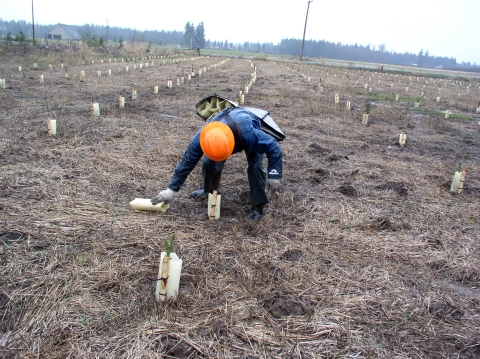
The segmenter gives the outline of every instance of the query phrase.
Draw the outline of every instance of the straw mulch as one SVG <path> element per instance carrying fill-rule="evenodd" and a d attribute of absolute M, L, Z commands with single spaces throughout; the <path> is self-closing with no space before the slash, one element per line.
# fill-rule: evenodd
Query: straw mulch
<path fill-rule="evenodd" d="M 219 63 L 224 58 L 204 57 L 175 64 L 159 64 L 125 72 L 126 63 L 82 64 L 81 52 L 64 55 L 68 62 L 69 79 L 56 61 L 48 71 L 48 59 L 39 59 L 40 70 L 33 70 L 34 57 L 13 58 L 5 52 L 1 64 L 8 88 L 0 93 L 0 357 L 9 358 L 371 358 L 478 358 L 480 354 L 480 127 L 474 111 L 479 97 L 478 80 L 439 79 L 349 70 L 309 65 L 298 65 L 254 59 L 258 78 L 246 98 L 246 105 L 269 110 L 288 138 L 281 144 L 284 154 L 284 173 L 281 192 L 270 196 L 271 204 L 258 224 L 246 220 L 250 209 L 245 157 L 239 153 L 228 160 L 222 180 L 222 217 L 218 222 L 206 219 L 206 202 L 189 199 L 189 192 L 201 187 L 201 166 L 196 167 L 166 213 L 132 212 L 128 203 L 136 197 L 149 198 L 165 188 L 188 143 L 202 124 L 193 104 L 214 92 L 233 99 L 250 79 L 251 61 L 234 58 L 176 87 L 176 77 Z M 170 236 L 176 235 L 175 251 L 184 263 L 178 299 L 158 304 L 154 296 L 160 254 Z M 467 171 L 463 195 L 449 193 L 451 180 L 460 161 Z M 425 91 L 419 112 L 411 102 L 382 99 L 379 94 L 416 96 Z M 46 136 L 46 117 L 57 119 L 57 137 Z M 447 110 L 472 117 L 444 119 L 434 112 Z M 360 123 L 366 102 L 372 103 L 368 126 Z M 90 102 L 100 103 L 101 117 L 90 116 Z M 407 147 L 397 145 L 401 130 L 407 132 Z M 117 95 L 126 94 L 126 109 L 118 109 Z M 139 92 L 137 101 L 128 97 L 133 86 Z M 152 93 L 153 84 L 161 87 L 158 96 Z M 340 104 L 334 105 L 334 93 L 340 93 Z M 363 88 L 370 77 L 371 94 Z M 46 76 L 43 85 L 37 80 L 40 72 Z M 351 100 L 352 110 L 345 110 L 346 101 Z M 18 73 L 18 64 L 23 62 L 24 72 Z M 324 78 L 323 92 L 317 85 Z M 165 86 L 172 79 L 173 89 Z"/>

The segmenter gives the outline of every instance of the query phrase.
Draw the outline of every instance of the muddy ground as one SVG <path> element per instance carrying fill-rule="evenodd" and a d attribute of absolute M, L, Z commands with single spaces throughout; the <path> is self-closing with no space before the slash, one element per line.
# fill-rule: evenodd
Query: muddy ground
<path fill-rule="evenodd" d="M 250 207 L 245 155 L 237 154 L 228 160 L 221 183 L 222 205 L 221 220 L 208 221 L 205 201 L 193 201 L 187 194 L 201 187 L 201 166 L 196 167 L 166 213 L 133 212 L 128 203 L 136 197 L 150 198 L 165 188 L 188 143 L 202 125 L 193 105 L 214 92 L 234 100 L 252 77 L 252 59 L 202 57 L 171 64 L 184 56 L 124 61 L 89 55 L 83 65 L 84 53 L 72 53 L 15 55 L 3 51 L 0 77 L 6 79 L 6 90 L 0 90 L 0 357 L 7 358 L 480 358 L 480 115 L 474 113 L 480 99 L 479 81 L 386 73 L 253 59 L 257 78 L 245 99 L 245 105 L 269 110 L 288 138 L 280 144 L 284 154 L 282 190 L 270 196 L 271 204 L 258 224 L 247 221 Z M 175 251 L 184 263 L 178 299 L 158 304 L 154 295 L 160 254 L 171 235 L 176 237 Z M 462 195 L 450 193 L 450 184 L 460 161 L 467 172 Z M 48 136 L 46 122 L 48 116 L 57 120 L 57 136 Z M 90 116 L 91 101 L 100 103 L 101 116 Z M 361 122 L 367 102 L 371 104 L 368 125 Z M 406 147 L 400 147 L 397 140 L 403 130 L 407 136 Z M 120 93 L 126 96 L 125 109 L 117 107 Z M 136 87 L 139 98 L 131 100 L 131 88 Z M 176 85 L 177 76 L 185 76 L 185 84 Z M 187 75 L 193 68 L 197 75 L 189 82 Z M 451 110 L 452 118 L 444 119 L 444 110 Z M 152 86 L 159 85 L 159 95 L 152 94 Z M 335 92 L 339 94 L 340 104 L 334 104 Z"/>

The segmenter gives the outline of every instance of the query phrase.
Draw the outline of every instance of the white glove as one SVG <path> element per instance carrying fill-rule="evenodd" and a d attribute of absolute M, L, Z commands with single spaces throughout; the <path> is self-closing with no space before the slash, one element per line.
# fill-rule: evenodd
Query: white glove
<path fill-rule="evenodd" d="M 166 203 L 173 201 L 174 195 L 174 191 L 169 188 L 165 189 L 167 190 L 162 191 L 151 199 L 151 203 L 155 205 L 155 204 L 163 202 Z"/>
<path fill-rule="evenodd" d="M 266 183 L 266 190 L 269 191 L 275 192 L 280 189 L 280 179 L 273 179 L 267 178 Z"/>

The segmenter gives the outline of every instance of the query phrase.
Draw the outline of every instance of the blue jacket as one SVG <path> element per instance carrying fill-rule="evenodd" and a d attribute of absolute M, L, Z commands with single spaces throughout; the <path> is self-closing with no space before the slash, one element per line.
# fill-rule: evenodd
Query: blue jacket
<path fill-rule="evenodd" d="M 234 153 L 242 151 L 266 154 L 268 161 L 268 178 L 274 179 L 278 179 L 282 178 L 282 151 L 276 139 L 261 130 L 261 121 L 257 116 L 243 108 L 226 109 L 218 113 L 205 123 L 206 124 L 212 121 L 219 121 L 227 124 L 225 116 L 226 112 L 237 125 L 238 133 L 243 138 L 243 143 L 235 143 L 235 148 Z M 168 187 L 177 193 L 180 189 L 189 175 L 203 155 L 199 140 L 201 129 L 200 129 L 190 143 L 181 160 L 176 167 L 170 183 Z"/>

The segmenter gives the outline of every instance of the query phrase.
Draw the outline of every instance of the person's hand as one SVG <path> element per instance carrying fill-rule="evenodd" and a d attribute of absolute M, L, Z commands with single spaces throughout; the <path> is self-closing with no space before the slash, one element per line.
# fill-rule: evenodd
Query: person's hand
<path fill-rule="evenodd" d="M 280 189 L 280 179 L 273 179 L 267 178 L 266 183 L 266 190 L 268 191 L 275 192 Z"/>
<path fill-rule="evenodd" d="M 161 202 L 168 203 L 172 201 L 174 197 L 174 191 L 169 188 L 165 189 L 167 190 L 162 191 L 151 199 L 151 203 L 154 205 Z"/>

